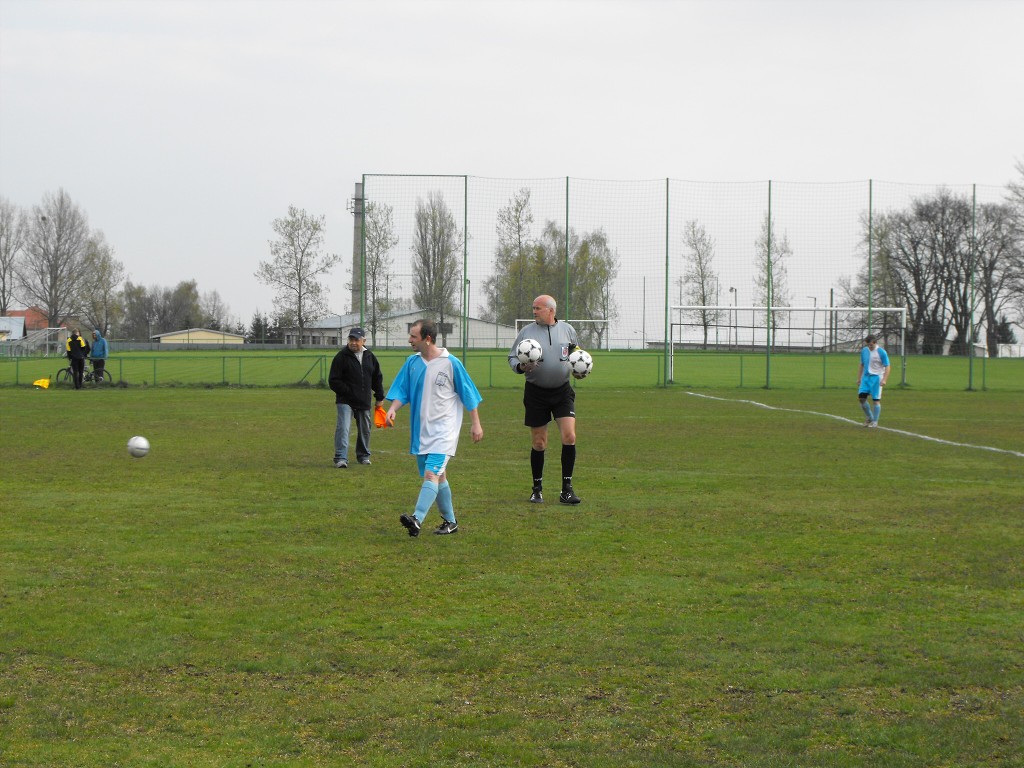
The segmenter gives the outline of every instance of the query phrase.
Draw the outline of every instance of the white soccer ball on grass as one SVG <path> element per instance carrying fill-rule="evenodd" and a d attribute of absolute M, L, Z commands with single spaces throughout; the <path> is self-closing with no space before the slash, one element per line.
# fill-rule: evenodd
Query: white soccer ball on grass
<path fill-rule="evenodd" d="M 127 448 L 128 452 L 132 457 L 141 458 L 147 455 L 150 449 L 150 443 L 144 436 L 132 436 L 127 444 Z"/>
<path fill-rule="evenodd" d="M 568 360 L 573 376 L 578 379 L 583 379 L 591 373 L 593 366 L 593 360 L 590 354 L 584 350 L 580 349 L 576 349 L 569 355 Z"/>
<path fill-rule="evenodd" d="M 525 338 L 517 345 L 516 352 L 517 357 L 520 363 L 524 364 L 540 362 L 543 351 L 539 342 L 530 338 Z"/>

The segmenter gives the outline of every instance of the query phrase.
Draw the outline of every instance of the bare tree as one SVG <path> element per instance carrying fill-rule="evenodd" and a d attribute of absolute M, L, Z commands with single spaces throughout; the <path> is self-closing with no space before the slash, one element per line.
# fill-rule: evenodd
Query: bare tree
<path fill-rule="evenodd" d="M 325 216 L 316 217 L 289 205 L 287 217 L 273 220 L 272 227 L 279 239 L 269 241 L 271 261 L 261 262 L 255 275 L 259 281 L 276 289 L 274 305 L 281 312 L 288 312 L 294 316 L 298 330 L 298 346 L 301 347 L 305 328 L 310 321 L 327 313 L 326 289 L 320 278 L 338 263 L 340 255 L 321 253 L 324 240 Z"/>
<path fill-rule="evenodd" d="M 766 215 L 761 226 L 760 234 L 755 243 L 756 253 L 754 268 L 754 295 L 756 304 L 762 304 L 766 307 L 786 307 L 790 305 L 791 299 L 789 294 L 786 261 L 793 253 L 786 234 L 779 237 L 774 222 Z M 775 346 L 775 333 L 781 313 L 773 311 L 768 315 L 766 309 L 766 319 L 769 333 L 768 340 L 769 346 Z"/>
<path fill-rule="evenodd" d="M 985 343 L 989 356 L 996 357 L 1001 339 L 1000 330 L 1004 323 L 999 320 L 1012 307 L 1015 296 L 1014 285 L 1024 285 L 1024 264 L 1019 243 L 1014 236 L 1013 209 L 1009 204 L 990 204 L 981 206 L 978 212 L 975 243 L 976 253 L 976 291 L 982 312 L 986 334 Z"/>
<path fill-rule="evenodd" d="M 498 211 L 496 230 L 498 238 L 495 254 L 493 275 L 484 282 L 483 291 L 489 306 L 484 318 L 493 321 L 511 325 L 520 315 L 525 313 L 533 298 L 532 291 L 536 283 L 534 264 L 536 251 L 531 233 L 531 227 L 534 221 L 530 205 L 530 190 L 524 187 L 517 192 L 505 207 Z"/>
<path fill-rule="evenodd" d="M 152 324 L 156 316 L 153 295 L 143 286 L 134 284 L 126 280 L 120 295 L 123 312 L 120 328 L 121 337 L 134 340 L 149 340 L 154 332 Z"/>
<path fill-rule="evenodd" d="M 367 324 L 371 334 L 371 344 L 376 346 L 376 337 L 381 316 L 391 311 L 390 286 L 390 274 L 393 261 L 390 253 L 400 240 L 395 232 L 393 217 L 393 208 L 387 204 L 370 202 L 366 206 L 364 222 L 365 230 L 365 246 L 364 250 L 366 279 L 369 296 L 369 316 Z"/>
<path fill-rule="evenodd" d="M 118 321 L 123 312 L 118 293 L 126 274 L 123 264 L 114 258 L 114 250 L 106 241 L 104 234 L 100 231 L 96 231 L 90 236 L 87 246 L 85 262 L 85 274 L 83 278 L 83 317 L 92 328 L 100 330 L 105 336 Z"/>
<path fill-rule="evenodd" d="M 691 220 L 686 225 L 684 232 L 684 244 L 688 252 L 683 277 L 684 283 L 688 286 L 687 291 L 688 303 L 705 307 L 717 303 L 713 290 L 718 287 L 718 276 L 713 267 L 715 252 L 715 242 L 708 234 L 705 227 L 696 220 Z M 720 313 L 714 310 L 702 309 L 696 311 L 696 315 L 703 328 L 703 347 L 707 347 L 708 342 L 709 326 L 719 321 Z"/>
<path fill-rule="evenodd" d="M 42 204 L 34 207 L 24 248 L 24 254 L 16 269 L 20 295 L 26 304 L 34 304 L 43 309 L 51 326 L 55 326 L 82 310 L 81 291 L 85 274 L 89 233 L 87 217 L 64 190 L 60 189 L 56 195 L 48 194 L 44 196 Z"/>
<path fill-rule="evenodd" d="M 451 325 L 445 319 L 457 314 L 459 297 L 463 278 L 460 256 L 463 245 L 463 236 L 441 193 L 432 191 L 425 203 L 421 198 L 417 200 L 414 224 L 414 241 L 411 247 L 414 255 L 414 268 L 417 281 L 413 291 L 413 298 L 420 308 L 436 312 L 443 343 Z"/>
<path fill-rule="evenodd" d="M 15 268 L 24 246 L 28 228 L 27 217 L 25 212 L 5 198 L 0 196 L 0 315 L 6 315 L 15 300 L 16 276 Z"/>
<path fill-rule="evenodd" d="M 584 235 L 570 253 L 569 267 L 571 278 L 570 310 L 576 320 L 592 319 L 609 321 L 617 315 L 617 307 L 613 299 L 612 284 L 617 276 L 619 264 L 617 254 L 612 251 L 606 233 L 600 228 Z M 609 329 L 608 322 L 585 324 L 580 323 L 576 327 L 581 345 L 601 348 Z"/>
<path fill-rule="evenodd" d="M 223 330 L 228 328 L 231 323 L 228 308 L 221 297 L 218 291 L 214 290 L 201 294 L 199 302 L 202 320 L 201 321 L 202 327 L 214 330 Z"/>
<path fill-rule="evenodd" d="M 1015 166 L 1018 176 L 1016 180 L 1009 183 L 1007 199 L 1013 214 L 1013 221 L 1012 232 L 1015 245 L 1016 277 L 1010 280 L 1011 303 L 1015 311 L 1017 324 L 1024 324 L 1024 158 L 1016 160 Z"/>

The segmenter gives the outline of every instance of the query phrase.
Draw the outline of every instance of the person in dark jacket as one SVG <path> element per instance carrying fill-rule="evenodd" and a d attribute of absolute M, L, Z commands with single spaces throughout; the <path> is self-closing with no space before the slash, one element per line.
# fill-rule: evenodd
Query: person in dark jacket
<path fill-rule="evenodd" d="M 82 389 L 85 363 L 91 352 L 90 344 L 82 337 L 78 328 L 73 328 L 66 342 L 66 355 L 70 361 L 75 389 Z"/>
<path fill-rule="evenodd" d="M 358 432 L 356 446 L 356 458 L 360 464 L 370 465 L 370 439 L 372 423 L 372 408 L 371 395 L 375 396 L 375 406 L 380 406 L 384 399 L 383 379 L 379 363 L 371 351 L 365 348 L 365 331 L 357 327 L 350 331 L 347 345 L 337 353 L 332 362 L 328 382 L 336 397 L 337 418 L 334 441 L 334 467 L 347 469 L 350 429 L 353 416 L 356 420 Z"/>

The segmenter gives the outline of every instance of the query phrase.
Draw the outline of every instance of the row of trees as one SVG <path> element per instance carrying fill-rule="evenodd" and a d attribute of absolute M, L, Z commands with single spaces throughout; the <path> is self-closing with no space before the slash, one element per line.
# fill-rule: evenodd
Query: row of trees
<path fill-rule="evenodd" d="M 529 189 L 520 189 L 497 214 L 497 236 L 492 275 L 483 282 L 485 304 L 480 314 L 484 321 L 513 325 L 538 294 L 551 294 L 563 309 L 567 306 L 575 319 L 612 319 L 617 313 L 611 286 L 618 272 L 618 259 L 602 229 L 580 234 L 570 228 L 567 241 L 565 228 L 550 220 L 535 234 Z M 410 249 L 413 274 L 409 306 L 392 296 L 394 249 L 399 243 L 392 206 L 372 201 L 365 206 L 364 254 L 366 281 L 366 323 L 372 339 L 383 326 L 385 316 L 394 311 L 413 307 L 431 313 L 444 329 L 450 327 L 449 319 L 460 315 L 468 294 L 463 266 L 465 237 L 441 192 L 433 192 L 416 200 Z M 599 323 L 578 329 L 583 345 L 599 346 L 608 326 Z M 570 275 L 570 295 L 566 295 L 566 272 Z"/>
<path fill-rule="evenodd" d="M 101 230 L 90 229 L 87 215 L 63 188 L 55 194 L 46 194 L 39 204 L 23 210 L 5 198 L 0 198 L 0 316 L 17 306 L 39 307 L 51 327 L 70 322 L 97 329 L 113 338 L 144 340 L 158 333 L 197 327 L 241 333 L 255 340 L 278 340 L 294 319 L 287 311 L 277 312 L 272 319 L 257 313 L 248 328 L 233 318 L 217 291 L 201 292 L 195 280 L 184 281 L 172 288 L 134 284 Z"/>
<path fill-rule="evenodd" d="M 114 258 L 113 248 L 108 244 L 102 231 L 90 229 L 87 216 L 63 189 L 54 194 L 46 194 L 40 204 L 25 211 L 4 198 L 0 198 L 0 314 L 5 314 L 16 304 L 39 307 L 54 325 L 70 318 L 79 319 L 96 328 L 109 329 L 113 321 L 118 290 L 125 276 L 124 266 Z"/>
<path fill-rule="evenodd" d="M 948 344 L 951 354 L 968 354 L 970 344 L 984 343 L 990 356 L 997 356 L 999 343 L 1016 343 L 1010 319 L 1024 320 L 1024 161 L 1017 162 L 1020 181 L 1009 184 L 1006 202 L 976 205 L 972 199 L 943 189 L 914 199 L 907 208 L 862 218 L 864 265 L 858 276 L 840 281 L 842 305 L 870 307 L 891 306 L 908 307 L 908 346 L 921 354 L 943 354 Z M 790 307 L 787 262 L 793 251 L 786 236 L 767 215 L 754 245 L 755 305 Z M 688 304 L 707 306 L 716 305 L 715 243 L 702 224 L 694 220 L 686 224 L 683 239 L 683 271 L 678 281 Z M 703 325 L 706 346 L 709 327 L 720 321 L 716 310 L 695 310 L 696 320 Z M 771 329 L 778 327 L 779 317 L 772 317 Z"/>
<path fill-rule="evenodd" d="M 1016 343 L 1009 318 L 1024 319 L 1024 205 L 1016 206 L 1013 201 L 975 205 L 972 199 L 943 190 L 914 200 L 907 208 L 877 216 L 870 226 L 864 222 L 864 244 L 870 247 L 871 259 L 854 281 L 845 284 L 846 300 L 863 305 L 908 307 L 908 343 L 923 354 L 942 354 L 948 342 L 951 354 L 968 354 L 971 344 L 984 344 L 990 357 L 997 355 L 999 343 Z M 1024 163 L 1018 166 L 1024 177 Z"/>

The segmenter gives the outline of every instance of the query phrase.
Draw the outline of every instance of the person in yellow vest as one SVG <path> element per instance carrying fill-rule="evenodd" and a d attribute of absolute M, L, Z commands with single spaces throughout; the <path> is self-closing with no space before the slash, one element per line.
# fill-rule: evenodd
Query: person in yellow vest
<path fill-rule="evenodd" d="M 69 360 L 72 371 L 75 389 L 81 389 L 83 382 L 85 363 L 91 353 L 91 348 L 88 342 L 82 337 L 78 328 L 73 328 L 66 342 L 66 354 Z"/>

